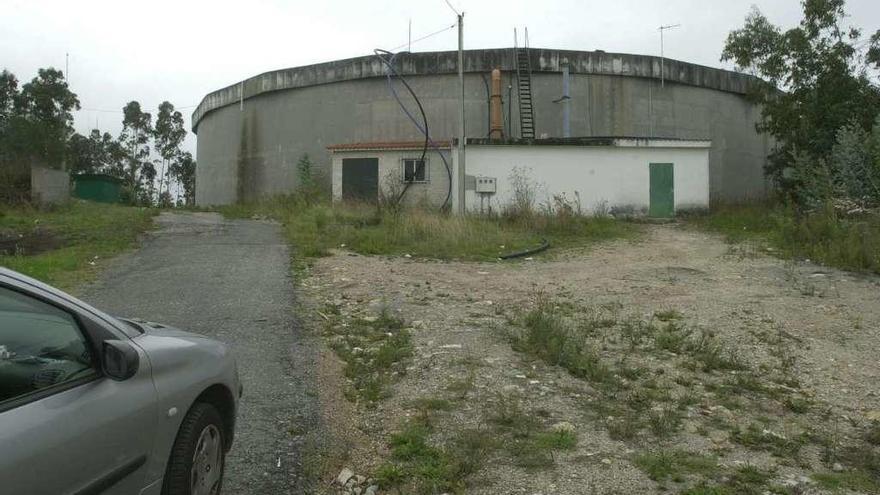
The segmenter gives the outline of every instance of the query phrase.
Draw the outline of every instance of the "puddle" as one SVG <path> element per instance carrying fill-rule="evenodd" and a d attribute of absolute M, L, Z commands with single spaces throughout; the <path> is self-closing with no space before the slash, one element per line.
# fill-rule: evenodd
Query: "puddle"
<path fill-rule="evenodd" d="M 30 232 L 25 233 L 10 231 L 0 231 L 0 255 L 12 255 L 31 256 L 62 247 L 64 243 L 62 239 L 48 229 L 38 228 Z"/>

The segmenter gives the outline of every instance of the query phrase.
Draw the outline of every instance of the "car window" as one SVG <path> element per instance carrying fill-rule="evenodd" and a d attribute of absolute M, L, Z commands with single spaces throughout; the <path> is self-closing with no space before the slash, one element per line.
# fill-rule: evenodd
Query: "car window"
<path fill-rule="evenodd" d="M 91 352 L 76 320 L 67 312 L 29 296 L 0 286 L 0 403 L 13 399 L 59 384 L 95 373 Z"/>

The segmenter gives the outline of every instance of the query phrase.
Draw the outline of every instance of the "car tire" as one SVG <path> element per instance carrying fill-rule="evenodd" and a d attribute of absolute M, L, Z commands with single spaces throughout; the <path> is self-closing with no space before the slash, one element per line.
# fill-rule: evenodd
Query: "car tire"
<path fill-rule="evenodd" d="M 223 472 L 225 465 L 225 443 L 223 421 L 217 409 L 208 403 L 197 402 L 189 410 L 182 422 L 168 461 L 162 489 L 162 495 L 184 495 L 219 494 L 222 486 Z"/>

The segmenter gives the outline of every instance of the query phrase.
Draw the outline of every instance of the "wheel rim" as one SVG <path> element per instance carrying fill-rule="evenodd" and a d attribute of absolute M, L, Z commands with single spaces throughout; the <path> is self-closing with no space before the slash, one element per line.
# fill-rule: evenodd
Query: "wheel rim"
<path fill-rule="evenodd" d="M 209 425 L 204 428 L 199 436 L 193 456 L 191 474 L 191 495 L 215 495 L 219 493 L 222 471 L 222 439 L 219 429 L 214 425 Z"/>

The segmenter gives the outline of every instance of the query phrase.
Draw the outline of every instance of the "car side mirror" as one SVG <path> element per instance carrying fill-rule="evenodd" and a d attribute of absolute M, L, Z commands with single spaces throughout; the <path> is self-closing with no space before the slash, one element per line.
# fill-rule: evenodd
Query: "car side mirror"
<path fill-rule="evenodd" d="M 137 372 L 139 365 L 139 356 L 135 348 L 130 343 L 119 340 L 105 340 L 103 343 L 102 362 L 102 366 L 104 373 L 113 380 L 120 381 L 130 378 Z"/>

